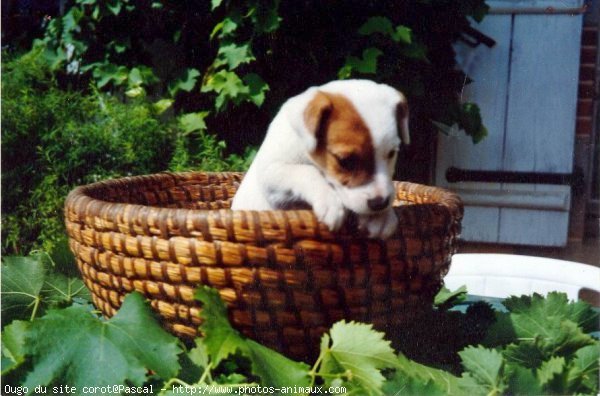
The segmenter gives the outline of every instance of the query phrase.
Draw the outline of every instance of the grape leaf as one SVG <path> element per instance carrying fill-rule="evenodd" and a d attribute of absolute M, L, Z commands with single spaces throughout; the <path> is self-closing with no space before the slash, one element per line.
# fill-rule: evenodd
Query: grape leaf
<path fill-rule="evenodd" d="M 369 394 L 379 394 L 385 379 L 379 369 L 396 367 L 397 359 L 389 341 L 384 340 L 384 334 L 373 329 L 371 325 L 353 322 L 340 321 L 334 324 L 330 330 L 331 346 L 326 338 L 320 346 L 327 348 L 322 352 L 323 360 L 318 373 L 327 375 L 334 374 L 340 367 L 348 378 L 365 389 Z"/>
<path fill-rule="evenodd" d="M 384 395 L 422 396 L 424 395 L 431 396 L 444 396 L 451 395 L 439 384 L 432 380 L 405 376 L 397 372 L 392 378 L 384 383 L 382 389 Z"/>
<path fill-rule="evenodd" d="M 244 337 L 229 324 L 227 313 L 227 309 L 216 290 L 206 286 L 200 286 L 196 291 L 195 296 L 202 304 L 201 318 L 203 322 L 200 328 L 204 336 L 203 341 L 214 368 L 226 358 L 237 351 L 250 360 L 252 367 L 252 372 L 260 378 L 265 386 L 279 387 L 284 386 L 308 386 L 310 382 L 308 377 L 309 367 L 303 363 L 293 361 L 280 354 Z"/>
<path fill-rule="evenodd" d="M 558 376 L 564 372 L 566 364 L 564 357 L 553 357 L 548 360 L 543 362 L 539 369 L 536 371 L 536 375 L 542 387 L 547 385 Z"/>
<path fill-rule="evenodd" d="M 532 370 L 526 368 L 521 366 L 508 364 L 505 369 L 508 373 L 508 384 L 511 394 L 524 395 L 534 395 L 536 396 L 542 394 L 542 388 Z"/>
<path fill-rule="evenodd" d="M 405 26 L 401 25 L 398 25 L 392 35 L 392 39 L 397 42 L 402 42 L 407 44 L 411 44 L 412 42 L 412 30 L 409 28 Z"/>
<path fill-rule="evenodd" d="M 524 343 L 536 343 L 531 348 L 537 349 L 542 355 L 531 355 L 532 358 L 545 360 L 554 355 L 570 355 L 580 348 L 594 343 L 594 339 L 583 331 L 593 331 L 597 327 L 598 314 L 593 311 L 589 305 L 584 302 L 570 303 L 564 293 L 552 292 L 545 298 L 537 293 L 532 296 L 509 297 L 503 303 L 510 312 L 506 314 L 497 314 L 497 321 L 490 329 L 486 343 L 494 345 L 510 342 L 518 338 Z M 516 352 L 513 348 L 507 348 L 509 353 Z"/>
<path fill-rule="evenodd" d="M 391 21 L 387 17 L 381 16 L 370 17 L 359 29 L 358 32 L 361 35 L 370 35 L 375 33 L 379 33 L 392 36 L 390 35 L 394 34 L 394 29 Z"/>
<path fill-rule="evenodd" d="M 461 394 L 458 382 L 459 378 L 448 372 L 423 365 L 414 361 L 409 360 L 403 355 L 399 355 L 398 357 L 396 373 L 394 377 L 400 376 L 422 381 L 424 383 L 433 383 L 437 389 L 441 389 L 446 395 L 457 395 Z M 384 389 L 390 387 L 384 385 Z M 384 391 L 385 394 L 389 393 Z"/>
<path fill-rule="evenodd" d="M 247 354 L 252 364 L 252 371 L 255 375 L 259 376 L 264 384 L 278 388 L 283 387 L 294 387 L 292 386 L 307 387 L 310 385 L 309 368 L 305 363 L 293 361 L 278 353 L 266 347 L 251 340 L 247 340 Z"/>
<path fill-rule="evenodd" d="M 10 256 L 2 258 L 1 271 L 1 289 L 2 303 L 1 307 L 2 317 L 2 323 L 8 323 L 15 319 L 29 319 L 35 315 L 41 301 L 40 292 L 41 292 L 46 274 L 46 269 L 39 255 L 33 255 L 28 257 Z"/>
<path fill-rule="evenodd" d="M 200 73 L 197 69 L 192 68 L 188 68 L 180 77 L 169 83 L 168 89 L 171 96 L 173 97 L 180 91 L 191 92 L 195 86 Z"/>
<path fill-rule="evenodd" d="M 437 294 L 434 299 L 434 305 L 438 307 L 447 308 L 458 304 L 466 300 L 467 294 L 467 289 L 464 285 L 459 288 L 453 291 L 451 291 L 444 286 Z"/>
<path fill-rule="evenodd" d="M 33 365 L 25 380 L 24 385 L 32 388 L 38 385 L 47 385 L 51 383 L 67 383 L 77 387 L 130 383 L 140 386 L 147 380 L 148 370 L 152 370 L 162 378 L 172 378 L 179 370 L 178 355 L 181 351 L 178 340 L 162 329 L 154 317 L 151 309 L 140 294 L 132 293 L 126 297 L 121 308 L 115 316 L 107 321 L 100 319 L 83 306 L 74 305 L 60 310 L 50 310 L 45 316 L 32 322 L 27 333 L 25 350 Z"/>
<path fill-rule="evenodd" d="M 218 72 L 207 78 L 202 88 L 202 92 L 216 92 L 218 95 L 215 102 L 216 109 L 220 111 L 224 109 L 227 101 L 231 101 L 235 104 L 239 104 L 244 100 L 248 99 L 248 95 L 250 91 L 249 87 L 245 84 L 235 72 L 224 70 Z"/>
<path fill-rule="evenodd" d="M 491 394 L 500 394 L 507 388 L 503 378 L 504 368 L 504 361 L 500 352 L 492 349 L 487 349 L 481 346 L 476 347 L 470 346 L 459 353 L 462 363 L 469 377 L 486 389 L 486 393 Z"/>
<path fill-rule="evenodd" d="M 358 58 L 353 56 L 348 57 L 346 61 L 345 67 L 349 67 L 353 71 L 365 74 L 373 74 L 377 72 L 377 61 L 380 56 L 383 55 L 383 52 L 377 48 L 373 47 L 369 47 L 363 51 L 362 58 Z"/>
<path fill-rule="evenodd" d="M 230 70 L 233 70 L 242 64 L 251 62 L 256 59 L 252 54 L 249 44 L 239 45 L 235 43 L 231 43 L 220 47 L 218 51 L 217 58 L 215 61 L 215 66 L 217 67 L 226 64 Z"/>
<path fill-rule="evenodd" d="M 510 344 L 503 350 L 503 354 L 507 361 L 530 369 L 537 368 L 541 365 L 546 355 L 540 350 L 539 345 L 537 345 L 533 342 L 527 342 L 524 341 Z"/>
<path fill-rule="evenodd" d="M 578 350 L 575 354 L 572 367 L 568 374 L 568 387 L 570 392 L 581 391 L 581 386 L 585 387 L 590 394 L 597 394 L 598 392 L 599 380 L 598 382 L 599 374 L 600 344 L 597 343 L 594 345 L 587 346 Z"/>
<path fill-rule="evenodd" d="M 70 305 L 76 298 L 86 302 L 92 299 L 89 291 L 81 280 L 77 278 L 69 278 L 59 273 L 49 273 L 49 268 L 53 267 L 53 262 L 49 255 L 39 253 L 25 257 L 17 256 L 8 256 L 2 258 L 1 273 L 2 321 L 8 323 L 15 319 L 32 319 L 41 315 L 47 308 Z"/>
<path fill-rule="evenodd" d="M 254 73 L 251 73 L 244 76 L 243 80 L 245 84 L 249 87 L 249 92 L 250 100 L 257 106 L 261 106 L 265 99 L 265 95 L 269 88 L 268 84 L 258 75 Z"/>
<path fill-rule="evenodd" d="M 206 127 L 205 119 L 210 113 L 206 111 L 201 112 L 197 112 L 184 114 L 179 117 L 179 124 L 183 130 L 184 134 L 188 134 L 194 131 L 202 130 L 206 130 L 207 126 Z"/>
<path fill-rule="evenodd" d="M 216 290 L 204 285 L 196 289 L 195 298 L 202 303 L 202 310 L 200 315 L 203 320 L 202 324 L 200 328 L 204 336 L 203 341 L 206 347 L 208 353 L 215 367 L 224 359 L 238 350 L 245 351 L 246 347 L 246 343 L 241 334 L 230 325 L 227 314 L 227 309 Z"/>
<path fill-rule="evenodd" d="M 91 301 L 91 293 L 82 280 L 78 278 L 69 278 L 57 273 L 46 275 L 41 293 L 44 297 L 44 302 L 53 307 L 66 306 L 71 304 L 76 298 L 86 302 Z"/>
<path fill-rule="evenodd" d="M 3 375 L 21 365 L 25 360 L 25 336 L 30 322 L 16 320 L 5 327 L 2 333 L 2 343 L 1 347 L 2 353 L 2 375 Z"/>

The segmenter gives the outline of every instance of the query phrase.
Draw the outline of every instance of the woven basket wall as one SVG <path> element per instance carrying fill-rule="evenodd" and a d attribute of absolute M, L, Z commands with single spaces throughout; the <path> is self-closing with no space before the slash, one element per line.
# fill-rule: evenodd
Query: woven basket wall
<path fill-rule="evenodd" d="M 73 252 L 85 282 L 92 292 L 95 305 L 108 317 L 116 313 L 126 293 L 136 290 L 147 296 L 169 330 L 185 339 L 198 335 L 200 304 L 192 298 L 195 286 L 205 284 L 217 288 L 228 306 L 231 322 L 244 334 L 294 357 L 307 356 L 317 349 L 320 335 L 335 322 L 342 319 L 370 322 L 380 329 L 400 325 L 418 310 L 430 305 L 447 271 L 456 246 L 463 210 L 462 203 L 456 195 L 442 189 L 407 183 L 396 183 L 395 209 L 400 223 L 397 234 L 385 242 L 363 238 L 348 227 L 335 236 L 307 210 L 287 211 L 232 211 L 227 209 L 243 175 L 239 173 L 165 173 L 106 181 L 76 188 L 68 196 L 65 207 L 66 224 Z"/>

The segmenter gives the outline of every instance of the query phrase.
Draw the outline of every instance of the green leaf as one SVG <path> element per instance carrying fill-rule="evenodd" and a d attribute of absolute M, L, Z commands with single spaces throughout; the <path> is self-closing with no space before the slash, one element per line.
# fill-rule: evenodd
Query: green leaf
<path fill-rule="evenodd" d="M 173 105 L 174 101 L 173 99 L 162 99 L 152 104 L 152 107 L 155 112 L 159 115 L 163 113 Z"/>
<path fill-rule="evenodd" d="M 2 333 L 2 343 L 1 347 L 2 351 L 2 375 L 6 374 L 21 365 L 25 360 L 25 338 L 30 322 L 16 320 L 5 327 Z"/>
<path fill-rule="evenodd" d="M 364 36 L 378 33 L 389 37 L 394 41 L 408 44 L 412 44 L 412 30 L 404 25 L 398 25 L 395 29 L 389 18 L 382 16 L 375 16 L 370 18 L 359 28 L 358 33 Z"/>
<path fill-rule="evenodd" d="M 218 366 L 226 357 L 238 352 L 250 360 L 253 373 L 262 379 L 261 383 L 266 386 L 280 387 L 285 386 L 308 386 L 310 382 L 308 377 L 309 367 L 303 363 L 293 361 L 280 354 L 244 337 L 229 324 L 227 313 L 227 309 L 216 290 L 206 286 L 201 286 L 196 291 L 195 296 L 202 304 L 201 318 L 204 320 L 200 328 L 204 334 L 203 343 L 214 367 Z"/>
<path fill-rule="evenodd" d="M 566 367 L 566 363 L 564 357 L 553 357 L 547 361 L 543 362 L 540 368 L 535 372 L 539 382 L 543 386 L 547 385 L 555 379 L 555 377 L 563 373 Z"/>
<path fill-rule="evenodd" d="M 589 304 L 584 301 L 570 302 L 566 294 L 558 292 L 550 292 L 545 298 L 539 294 L 535 294 L 525 299 L 526 303 L 518 308 L 514 307 L 515 303 L 507 302 L 510 308 L 506 307 L 512 312 L 520 312 L 525 313 L 534 312 L 537 317 L 553 317 L 570 320 L 582 328 L 583 331 L 590 332 L 598 330 L 599 322 L 599 313 L 595 311 Z"/>
<path fill-rule="evenodd" d="M 508 385 L 511 394 L 536 396 L 542 394 L 542 388 L 532 370 L 521 366 L 508 364 L 506 370 L 508 373 Z"/>
<path fill-rule="evenodd" d="M 371 325 L 353 322 L 340 321 L 334 324 L 330 330 L 331 346 L 326 338 L 321 344 L 323 359 L 319 372 L 322 375 L 333 374 L 341 368 L 344 374 L 353 382 L 364 388 L 369 393 L 379 394 L 383 383 L 385 379 L 381 373 L 380 369 L 396 367 L 397 359 L 389 341 L 384 340 L 384 334 L 373 329 Z"/>
<path fill-rule="evenodd" d="M 397 42 L 403 42 L 401 43 L 411 44 L 412 42 L 412 30 L 406 26 L 400 25 L 396 27 L 396 28 L 392 35 L 392 39 Z"/>
<path fill-rule="evenodd" d="M 459 378 L 446 371 L 441 370 L 423 365 L 414 361 L 409 360 L 403 355 L 398 355 L 397 367 L 394 379 L 399 377 L 412 379 L 431 388 L 434 384 L 436 389 L 441 389 L 446 395 L 460 395 L 461 393 L 458 382 Z M 397 393 L 385 391 L 391 385 L 384 385 L 384 394 Z M 396 383 L 397 379 L 391 382 Z"/>
<path fill-rule="evenodd" d="M 51 257 L 44 253 L 37 253 L 26 257 L 14 256 L 3 257 L 1 271 L 2 282 L 0 295 L 2 296 L 2 319 L 6 324 L 15 319 L 32 319 L 40 315 L 49 307 L 63 307 L 71 304 L 74 300 L 91 301 L 91 294 L 79 278 L 69 278 L 55 271 Z M 53 272 L 48 271 L 51 267 Z"/>
<path fill-rule="evenodd" d="M 251 361 L 253 374 L 261 378 L 261 383 L 278 388 L 299 386 L 300 387 L 308 387 L 310 383 L 309 371 L 310 367 L 304 363 L 293 361 L 278 353 L 266 347 L 251 340 L 246 340 L 247 346 L 246 353 Z"/>
<path fill-rule="evenodd" d="M 145 95 L 146 92 L 144 88 L 140 86 L 139 86 L 126 90 L 128 91 L 125 91 L 126 96 L 127 96 L 131 98 L 141 97 Z"/>
<path fill-rule="evenodd" d="M 227 37 L 231 35 L 236 31 L 240 23 L 233 18 L 226 17 L 222 21 L 215 25 L 210 35 L 211 41 L 217 34 L 221 38 Z"/>
<path fill-rule="evenodd" d="M 401 54 L 409 58 L 426 62 L 429 62 L 429 59 L 427 57 L 427 47 L 421 43 L 413 41 L 411 38 L 411 43 L 400 48 Z"/>
<path fill-rule="evenodd" d="M 598 392 L 599 380 L 598 382 L 599 374 L 600 344 L 598 343 L 579 349 L 575 354 L 572 366 L 568 374 L 568 386 L 569 392 L 581 392 L 584 390 L 592 394 L 597 394 Z"/>
<path fill-rule="evenodd" d="M 488 336 L 496 334 L 496 340 L 492 340 L 498 345 L 520 339 L 523 346 L 511 347 L 507 348 L 507 357 L 515 361 L 520 359 L 525 361 L 528 366 L 542 360 L 546 360 L 553 356 L 570 356 L 578 349 L 595 343 L 591 336 L 583 332 L 584 327 L 587 331 L 592 331 L 597 326 L 594 322 L 599 317 L 588 305 L 582 302 L 573 303 L 569 301 L 564 293 L 549 293 L 546 298 L 536 294 L 532 296 L 513 297 L 506 299 L 503 303 L 511 313 L 507 314 L 497 314 L 497 321 L 491 328 Z"/>
<path fill-rule="evenodd" d="M 143 84 L 143 80 L 141 72 L 139 68 L 135 67 L 136 68 L 132 68 L 129 74 L 128 79 L 129 86 L 133 87 L 137 87 Z"/>
<path fill-rule="evenodd" d="M 121 0 L 110 0 L 105 3 L 107 7 L 110 11 L 112 13 L 116 16 L 121 12 L 122 2 Z"/>
<path fill-rule="evenodd" d="M 216 290 L 206 286 L 200 286 L 195 293 L 195 298 L 202 303 L 202 310 L 200 315 L 203 320 L 201 327 L 200 327 L 204 335 L 204 343 L 211 359 L 215 367 L 224 359 L 238 350 L 246 351 L 246 342 L 239 332 L 230 325 L 227 314 L 227 309 Z"/>
<path fill-rule="evenodd" d="M 211 10 L 214 10 L 220 6 L 223 0 L 211 0 Z"/>
<path fill-rule="evenodd" d="M 278 14 L 278 9 L 280 0 L 272 0 L 257 2 L 255 6 L 251 6 L 250 13 L 255 27 L 255 31 L 259 33 L 271 33 L 278 29 L 282 20 L 282 19 Z"/>
<path fill-rule="evenodd" d="M 461 108 L 461 112 L 459 120 L 459 124 L 465 131 L 467 135 L 471 136 L 473 143 L 478 143 L 487 136 L 487 129 L 483 125 L 479 107 L 473 103 L 463 103 Z"/>
<path fill-rule="evenodd" d="M 434 299 L 434 306 L 441 307 L 450 307 L 459 304 L 465 300 L 467 296 L 467 289 L 464 285 L 459 288 L 453 291 L 451 291 L 444 286 L 437 294 Z"/>
<path fill-rule="evenodd" d="M 266 92 L 270 89 L 268 84 L 258 75 L 254 73 L 250 73 L 243 78 L 244 83 L 249 87 L 249 93 L 250 99 L 255 105 L 260 107 L 264 103 Z"/>
<path fill-rule="evenodd" d="M 35 317 L 40 306 L 41 300 L 40 293 L 44 284 L 44 280 L 46 275 L 46 270 L 40 255 L 33 255 L 28 257 L 10 256 L 2 258 L 1 269 L 1 292 L 2 300 L 1 309 L 3 322 L 8 323 L 15 319 L 29 319 Z"/>
<path fill-rule="evenodd" d="M 544 353 L 536 343 L 525 341 L 514 343 L 509 345 L 504 349 L 503 354 L 508 362 L 517 364 L 524 367 L 532 369 L 537 368 L 541 365 L 545 357 Z"/>
<path fill-rule="evenodd" d="M 216 66 L 226 64 L 230 70 L 233 70 L 242 64 L 249 63 L 256 59 L 252 54 L 249 43 L 243 45 L 239 45 L 235 43 L 231 43 L 220 47 L 217 56 Z"/>
<path fill-rule="evenodd" d="M 200 72 L 196 69 L 192 68 L 188 68 L 180 77 L 170 83 L 168 88 L 170 95 L 174 97 L 179 91 L 191 92 L 194 88 L 197 82 L 198 77 L 200 76 Z"/>
<path fill-rule="evenodd" d="M 102 88 L 108 84 L 112 82 L 115 86 L 119 86 L 128 80 L 129 73 L 127 68 L 124 66 L 118 66 L 114 64 L 110 63 L 106 63 L 100 64 L 95 68 L 94 67 L 93 75 L 96 80 L 97 88 Z"/>
<path fill-rule="evenodd" d="M 463 366 L 470 377 L 478 384 L 482 386 L 486 389 L 486 393 L 491 394 L 500 394 L 507 388 L 503 378 L 504 365 L 504 361 L 501 354 L 495 350 L 485 348 L 481 346 L 475 347 L 469 346 L 459 353 Z"/>
<path fill-rule="evenodd" d="M 353 56 L 348 57 L 344 66 L 340 72 L 340 77 L 343 78 L 347 77 L 349 72 L 356 72 L 366 74 L 375 74 L 377 71 L 377 61 L 380 56 L 383 55 L 383 52 L 377 48 L 371 47 L 364 50 L 362 54 L 362 58 L 358 58 Z"/>
<path fill-rule="evenodd" d="M 216 109 L 219 111 L 223 110 L 228 102 L 230 101 L 237 105 L 244 100 L 248 99 L 248 95 L 250 91 L 249 87 L 243 83 L 243 82 L 235 72 L 224 70 L 222 70 L 207 78 L 202 88 L 202 92 L 216 92 L 218 95 L 215 104 Z"/>
<path fill-rule="evenodd" d="M 158 324 L 151 309 L 140 294 L 132 293 L 126 297 L 121 308 L 115 316 L 107 321 L 101 320 L 82 306 L 72 306 L 65 309 L 49 311 L 45 316 L 31 323 L 26 340 L 26 353 L 31 358 L 33 367 L 27 376 L 24 385 L 32 388 L 38 385 L 47 385 L 53 383 L 67 383 L 78 388 L 85 386 L 104 386 L 108 384 L 122 384 L 129 382 L 139 387 L 147 380 L 148 370 L 152 370 L 161 378 L 172 378 L 179 370 L 178 355 L 181 351 L 178 340 L 169 334 Z"/>
<path fill-rule="evenodd" d="M 207 126 L 206 127 L 205 118 L 211 113 L 207 111 L 202 111 L 204 112 L 188 113 L 183 115 L 179 117 L 179 123 L 185 134 L 191 133 L 191 132 L 199 130 L 206 130 Z"/>
<path fill-rule="evenodd" d="M 199 367 L 204 368 L 208 367 L 209 361 L 209 357 L 207 349 L 204 343 L 202 338 L 198 338 L 195 340 L 196 346 L 189 351 L 188 355 L 191 361 Z"/>
<path fill-rule="evenodd" d="M 375 16 L 370 18 L 359 28 L 358 33 L 361 35 L 370 35 L 375 33 L 379 33 L 387 35 L 394 35 L 394 30 L 393 25 L 389 18 L 382 16 Z"/>
<path fill-rule="evenodd" d="M 447 393 L 446 390 L 437 383 L 430 379 L 423 379 L 405 376 L 397 372 L 394 376 L 383 384 L 382 390 L 384 395 L 423 396 L 425 395 L 430 396 L 446 396 L 451 394 Z"/>
<path fill-rule="evenodd" d="M 86 302 L 91 301 L 91 294 L 81 279 L 77 278 L 69 278 L 57 273 L 46 275 L 41 293 L 44 298 L 44 303 L 45 303 L 52 307 L 64 307 L 73 303 L 73 301 L 79 299 Z"/>

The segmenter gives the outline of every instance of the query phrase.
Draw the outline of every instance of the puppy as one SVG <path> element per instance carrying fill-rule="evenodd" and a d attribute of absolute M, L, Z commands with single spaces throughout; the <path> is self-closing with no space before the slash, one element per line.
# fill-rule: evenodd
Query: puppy
<path fill-rule="evenodd" d="M 386 239 L 396 230 L 398 220 L 391 206 L 394 196 L 392 179 L 400 143 L 399 132 L 404 144 L 409 144 L 407 101 L 403 94 L 389 86 L 366 80 L 345 80 L 331 82 L 319 87 L 313 87 L 285 102 L 268 129 L 265 139 L 232 201 L 232 209 L 257 210 L 312 208 L 317 218 L 334 232 L 343 224 L 347 210 L 357 213 L 359 228 L 367 232 L 369 237 Z"/>

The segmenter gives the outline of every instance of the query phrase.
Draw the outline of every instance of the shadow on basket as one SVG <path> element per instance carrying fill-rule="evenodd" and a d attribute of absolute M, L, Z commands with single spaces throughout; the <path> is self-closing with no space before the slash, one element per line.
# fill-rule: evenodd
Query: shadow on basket
<path fill-rule="evenodd" d="M 228 209 L 243 173 L 164 173 L 110 180 L 76 188 L 68 196 L 65 206 L 66 223 L 70 244 L 87 287 L 92 291 L 94 303 L 108 317 L 115 314 L 127 293 L 137 290 L 147 297 L 169 331 L 185 339 L 195 337 L 200 323 L 200 303 L 194 300 L 194 290 L 200 283 L 216 288 L 228 306 L 231 323 L 244 334 L 293 358 L 305 358 L 318 349 L 320 336 L 335 322 L 342 319 L 373 323 L 380 330 L 398 326 L 431 305 L 456 249 L 463 209 L 459 196 L 442 189 L 403 182 L 395 182 L 396 196 L 394 207 L 400 223 L 397 233 L 387 241 L 365 239 L 348 229 L 334 235 L 308 210 L 274 211 L 233 211 Z"/>

